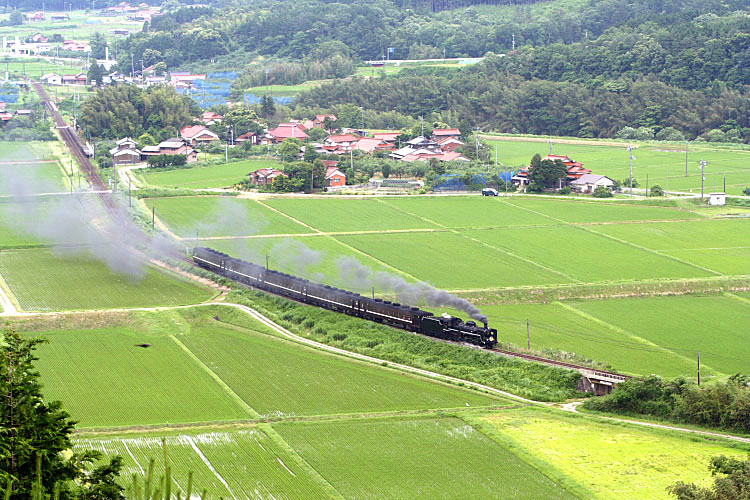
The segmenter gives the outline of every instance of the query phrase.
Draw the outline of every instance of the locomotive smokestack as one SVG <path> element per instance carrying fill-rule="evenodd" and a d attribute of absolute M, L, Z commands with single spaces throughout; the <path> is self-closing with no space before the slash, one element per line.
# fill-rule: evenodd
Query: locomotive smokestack
<path fill-rule="evenodd" d="M 488 329 L 488 321 L 487 319 L 483 319 L 481 320 L 483 324 L 485 329 Z"/>

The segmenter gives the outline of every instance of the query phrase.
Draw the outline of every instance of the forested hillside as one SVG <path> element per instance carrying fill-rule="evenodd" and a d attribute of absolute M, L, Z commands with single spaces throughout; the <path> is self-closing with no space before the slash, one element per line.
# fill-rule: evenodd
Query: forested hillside
<path fill-rule="evenodd" d="M 661 0 L 641 3 L 635 0 L 566 0 L 514 5 L 475 5 L 460 9 L 461 1 L 385 0 L 336 2 L 309 0 L 294 2 L 263 0 L 250 4 L 241 2 L 207 8 L 184 8 L 155 19 L 142 33 L 133 34 L 119 51 L 121 69 L 127 73 L 131 64 L 130 53 L 148 65 L 164 61 L 171 70 L 204 61 L 228 61 L 243 74 L 233 87 L 236 98 L 248 87 L 335 79 L 300 96 L 298 104 L 324 109 L 343 102 L 378 111 L 395 111 L 415 117 L 438 113 L 445 123 L 509 132 L 608 138 L 631 128 L 645 128 L 641 135 L 697 138 L 724 141 L 750 141 L 748 89 L 750 85 L 750 12 L 744 0 Z M 483 63 L 460 70 L 440 69 L 409 71 L 377 79 L 352 77 L 360 61 L 383 57 L 391 47 L 390 59 L 489 56 Z"/>

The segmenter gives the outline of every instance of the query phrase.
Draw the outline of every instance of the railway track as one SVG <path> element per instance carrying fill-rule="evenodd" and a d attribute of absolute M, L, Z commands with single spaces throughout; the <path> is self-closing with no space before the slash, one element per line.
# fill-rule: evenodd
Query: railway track
<path fill-rule="evenodd" d="M 40 97 L 44 105 L 53 117 L 55 124 L 72 155 L 76 158 L 80 167 L 86 174 L 90 183 L 99 196 L 108 212 L 115 218 L 123 217 L 124 215 L 108 187 L 101 178 L 96 168 L 85 153 L 82 142 L 77 134 L 70 125 L 68 125 L 60 113 L 55 103 L 51 101 L 46 91 L 40 83 L 32 81 L 31 85 Z M 602 370 L 598 370 L 583 366 L 545 358 L 538 356 L 499 349 L 488 349 L 502 355 L 543 363 L 549 365 L 562 367 L 579 371 L 585 377 L 591 377 L 613 383 L 618 383 L 626 380 L 632 377 L 613 372 Z M 171 256 L 192 264 L 192 259 L 179 254 Z M 145 242 L 146 235 L 142 234 Z"/>
<path fill-rule="evenodd" d="M 583 376 L 612 383 L 613 384 L 620 383 L 632 378 L 631 376 L 625 375 L 610 371 L 597 369 L 542 357 L 534 355 L 494 348 L 488 350 L 502 355 L 543 363 L 548 365 L 561 367 L 575 370 L 580 372 Z"/>

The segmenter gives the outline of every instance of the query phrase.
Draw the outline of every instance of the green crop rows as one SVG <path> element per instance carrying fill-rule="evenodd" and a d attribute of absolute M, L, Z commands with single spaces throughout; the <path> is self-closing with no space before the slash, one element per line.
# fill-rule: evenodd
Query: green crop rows
<path fill-rule="evenodd" d="M 69 249 L 62 253 L 45 249 L 26 249 L 22 250 L 5 250 L 0 253 L 0 273 L 24 310 L 56 311 L 71 309 L 95 309 L 119 307 L 136 307 L 189 304 L 209 299 L 213 295 L 210 290 L 181 278 L 167 274 L 150 267 L 146 267 L 144 276 L 136 277 L 113 272 L 104 264 L 83 253 L 73 253 Z"/>
<path fill-rule="evenodd" d="M 299 425 L 280 424 L 275 427 L 294 449 L 331 483 L 345 498 L 372 499 L 394 499 L 411 498 L 456 499 L 497 498 L 554 499 L 575 498 L 564 489 L 461 420 L 452 418 L 430 419 L 385 420 L 358 422 L 331 422 Z"/>
<path fill-rule="evenodd" d="M 743 280 L 750 276 L 750 240 L 747 219 L 718 218 L 726 211 L 706 209 L 684 201 L 651 202 L 576 200 L 534 197 L 489 198 L 468 196 L 460 197 L 408 197 L 309 199 L 272 198 L 262 203 L 310 226 L 303 231 L 324 233 L 307 236 L 231 239 L 237 236 L 255 236 L 258 231 L 242 231 L 242 223 L 212 227 L 211 235 L 224 238 L 200 242 L 233 255 L 264 264 L 268 255 L 269 267 L 366 294 L 373 284 L 350 282 L 342 277 L 348 270 L 338 259 L 349 254 L 374 271 L 390 271 L 410 281 L 422 280 L 444 289 L 477 296 L 506 341 L 523 346 L 523 328 L 510 328 L 535 317 L 521 306 L 506 306 L 496 291 L 515 290 L 516 301 L 535 302 L 535 295 L 552 289 L 567 290 L 585 286 L 584 299 L 647 295 L 659 285 L 689 280 L 679 290 L 690 293 L 692 281 L 700 292 L 715 290 L 726 279 Z M 611 364 L 618 369 L 635 374 L 652 373 L 694 375 L 693 359 L 700 343 L 700 332 L 709 329 L 710 318 L 724 312 L 722 304 L 733 301 L 694 297 L 689 300 L 652 299 L 659 304 L 669 304 L 663 318 L 680 317 L 685 306 L 700 312 L 701 324 L 678 324 L 668 319 L 659 325 L 660 337 L 655 338 L 647 324 L 630 324 L 645 302 L 626 298 L 610 303 L 615 311 L 600 315 L 570 310 L 589 305 L 588 301 L 553 305 L 539 310 L 540 322 L 549 325 L 548 335 L 538 338 L 538 348 L 564 350 Z M 217 202 L 187 199 L 173 202 L 175 209 L 162 214 L 166 223 L 174 227 L 187 212 L 197 217 L 201 225 L 200 211 Z M 741 367 L 731 363 L 707 364 L 706 371 L 721 376 Z M 292 221 L 286 217 L 282 223 L 264 228 L 261 234 L 283 234 Z M 702 349 L 723 357 L 733 350 L 731 335 L 722 348 Z M 647 346 L 636 357 L 630 342 Z M 679 336 L 688 339 L 686 346 L 674 339 Z M 375 294 L 388 295 L 390 291 L 376 289 Z M 743 307 L 738 300 L 731 308 Z"/>

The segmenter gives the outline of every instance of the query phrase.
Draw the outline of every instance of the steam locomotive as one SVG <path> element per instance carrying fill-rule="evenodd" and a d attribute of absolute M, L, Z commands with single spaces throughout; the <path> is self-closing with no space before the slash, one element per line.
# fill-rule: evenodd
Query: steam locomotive
<path fill-rule="evenodd" d="M 247 285 L 301 302 L 400 328 L 437 338 L 468 343 L 486 348 L 493 348 L 497 343 L 497 330 L 489 328 L 486 322 L 481 327 L 473 321 L 464 322 L 459 318 L 448 315 L 436 316 L 430 312 L 381 299 L 372 299 L 356 293 L 313 282 L 234 258 L 228 255 L 206 247 L 194 247 L 193 252 L 193 260 L 199 266 L 218 274 Z"/>

